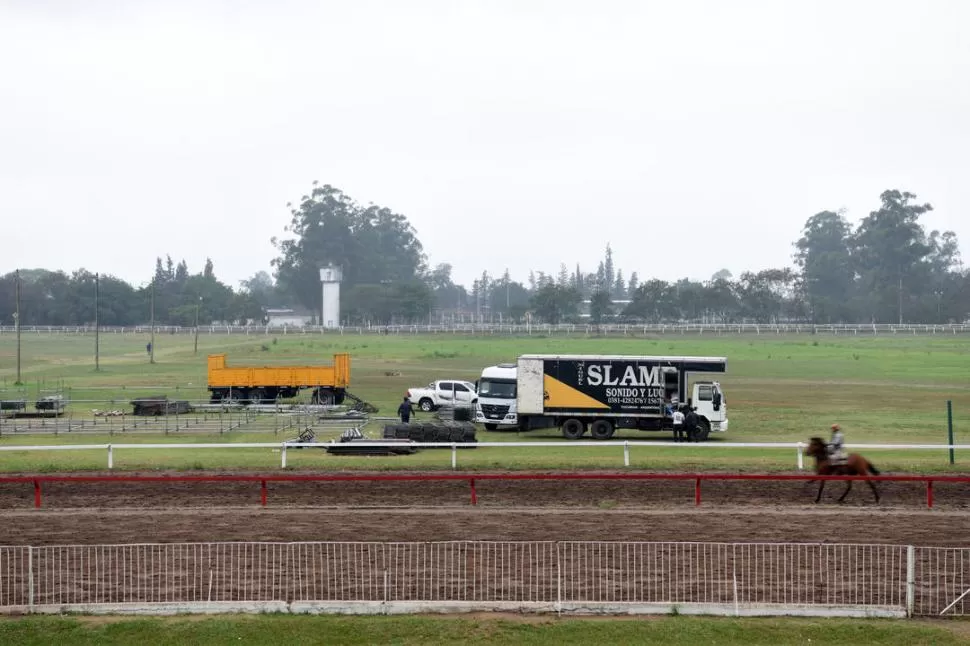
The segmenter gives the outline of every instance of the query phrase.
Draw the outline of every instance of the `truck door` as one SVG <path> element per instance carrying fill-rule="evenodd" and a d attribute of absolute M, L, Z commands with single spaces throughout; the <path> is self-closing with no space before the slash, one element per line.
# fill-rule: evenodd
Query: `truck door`
<path fill-rule="evenodd" d="M 454 383 L 452 382 L 443 381 L 439 383 L 438 395 L 441 400 L 451 402 L 454 398 Z"/>
<path fill-rule="evenodd" d="M 699 416 L 706 418 L 712 422 L 722 421 L 724 417 L 724 411 L 723 398 L 716 384 L 709 382 L 696 382 L 693 391 L 694 399 L 693 404 L 696 409 Z M 715 400 L 719 400 L 717 410 L 715 410 Z"/>
<path fill-rule="evenodd" d="M 472 392 L 463 384 L 454 381 L 454 396 L 456 403 L 460 402 L 465 403 L 470 403 L 474 397 Z"/>

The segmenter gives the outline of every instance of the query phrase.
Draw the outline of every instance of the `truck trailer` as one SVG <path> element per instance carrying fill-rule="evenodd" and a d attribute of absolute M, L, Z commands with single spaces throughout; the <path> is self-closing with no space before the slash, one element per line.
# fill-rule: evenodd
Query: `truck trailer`
<path fill-rule="evenodd" d="M 671 409 L 693 407 L 698 417 L 698 439 L 706 440 L 711 432 L 726 432 L 728 428 L 727 405 L 720 383 L 707 376 L 726 373 L 727 359 L 720 357 L 586 355 L 521 355 L 515 364 L 501 364 L 484 369 L 480 378 L 476 420 L 490 430 L 506 430 L 526 431 L 543 428 L 559 428 L 566 439 L 580 439 L 588 431 L 592 438 L 602 440 L 611 439 L 616 429 L 626 428 L 648 431 L 673 431 Z"/>
<path fill-rule="evenodd" d="M 334 354 L 332 365 L 316 366 L 290 366 L 284 365 L 262 366 L 229 366 L 225 354 L 208 355 L 208 386 L 211 402 L 263 403 L 272 402 L 278 399 L 295 397 L 302 389 L 313 389 L 312 400 L 313 404 L 340 405 L 348 396 L 356 401 L 361 401 L 346 391 L 350 383 L 350 354 Z"/>

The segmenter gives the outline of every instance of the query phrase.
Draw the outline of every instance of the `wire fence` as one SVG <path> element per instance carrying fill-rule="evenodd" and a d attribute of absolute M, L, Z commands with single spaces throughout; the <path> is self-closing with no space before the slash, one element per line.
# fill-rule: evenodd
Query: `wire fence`
<path fill-rule="evenodd" d="M 768 335 L 797 334 L 840 335 L 950 335 L 970 333 L 970 322 L 942 324 L 832 324 L 786 323 L 610 323 L 597 325 L 586 323 L 543 324 L 487 322 L 483 321 L 412 325 L 364 325 L 329 328 L 320 326 L 256 325 L 244 326 L 222 325 L 205 325 L 198 328 L 199 335 L 357 335 L 370 334 L 391 335 L 444 334 L 485 335 L 591 335 L 630 336 L 675 334 L 680 335 Z M 94 334 L 96 328 L 92 326 L 21 326 L 21 335 L 83 335 Z M 101 334 L 140 335 L 150 334 L 153 328 L 148 325 L 118 327 L 103 326 L 98 329 Z M 153 330 L 156 335 L 194 335 L 197 328 L 156 325 Z M 14 326 L 0 326 L 0 337 L 17 332 Z"/>
<path fill-rule="evenodd" d="M 524 610 L 572 612 L 687 612 L 721 614 L 792 614 L 888 616 L 966 616 L 970 607 L 970 548 L 939 548 L 898 545 L 826 544 L 619 542 L 402 542 L 198 543 L 0 547 L 0 610 L 11 612 L 109 608 L 122 611 L 127 603 L 140 607 L 177 604 L 188 610 L 219 604 L 286 604 L 291 611 L 373 612 L 376 603 L 382 612 L 431 611 L 473 607 L 485 609 L 515 606 Z"/>

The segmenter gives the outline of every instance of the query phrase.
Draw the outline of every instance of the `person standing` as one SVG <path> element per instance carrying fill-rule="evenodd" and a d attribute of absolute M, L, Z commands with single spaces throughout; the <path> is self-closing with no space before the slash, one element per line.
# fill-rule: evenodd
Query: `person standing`
<path fill-rule="evenodd" d="M 408 424 L 412 410 L 412 406 L 409 398 L 405 396 L 397 411 L 402 423 Z"/>
<path fill-rule="evenodd" d="M 696 408 L 688 406 L 688 411 L 684 419 L 684 426 L 687 442 L 697 442 L 698 417 L 696 414 Z"/>
<path fill-rule="evenodd" d="M 681 410 L 678 408 L 674 410 L 672 417 L 674 437 L 674 442 L 681 442 L 685 440 L 683 433 L 685 416 Z"/>

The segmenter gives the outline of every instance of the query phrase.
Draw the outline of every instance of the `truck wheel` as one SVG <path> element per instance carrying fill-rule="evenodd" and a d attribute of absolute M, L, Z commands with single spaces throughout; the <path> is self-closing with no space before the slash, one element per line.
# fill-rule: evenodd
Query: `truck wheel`
<path fill-rule="evenodd" d="M 696 431 L 696 438 L 698 442 L 703 442 L 709 440 L 710 428 L 710 422 L 706 419 L 699 419 Z"/>
<path fill-rule="evenodd" d="M 426 412 L 430 412 L 434 410 L 434 406 L 432 400 L 426 398 L 422 398 L 419 402 L 419 407 L 422 411 Z"/>
<path fill-rule="evenodd" d="M 590 433 L 593 438 L 597 440 L 609 440 L 613 435 L 615 430 L 613 424 L 608 420 L 599 419 L 593 422 L 590 428 Z"/>
<path fill-rule="evenodd" d="M 496 431 L 498 427 L 498 425 L 493 423 L 484 423 L 484 428 L 489 431 Z"/>
<path fill-rule="evenodd" d="M 574 418 L 571 418 L 564 421 L 561 427 L 561 431 L 564 438 L 572 440 L 577 440 L 581 438 L 586 431 L 585 423 L 578 419 Z"/>

